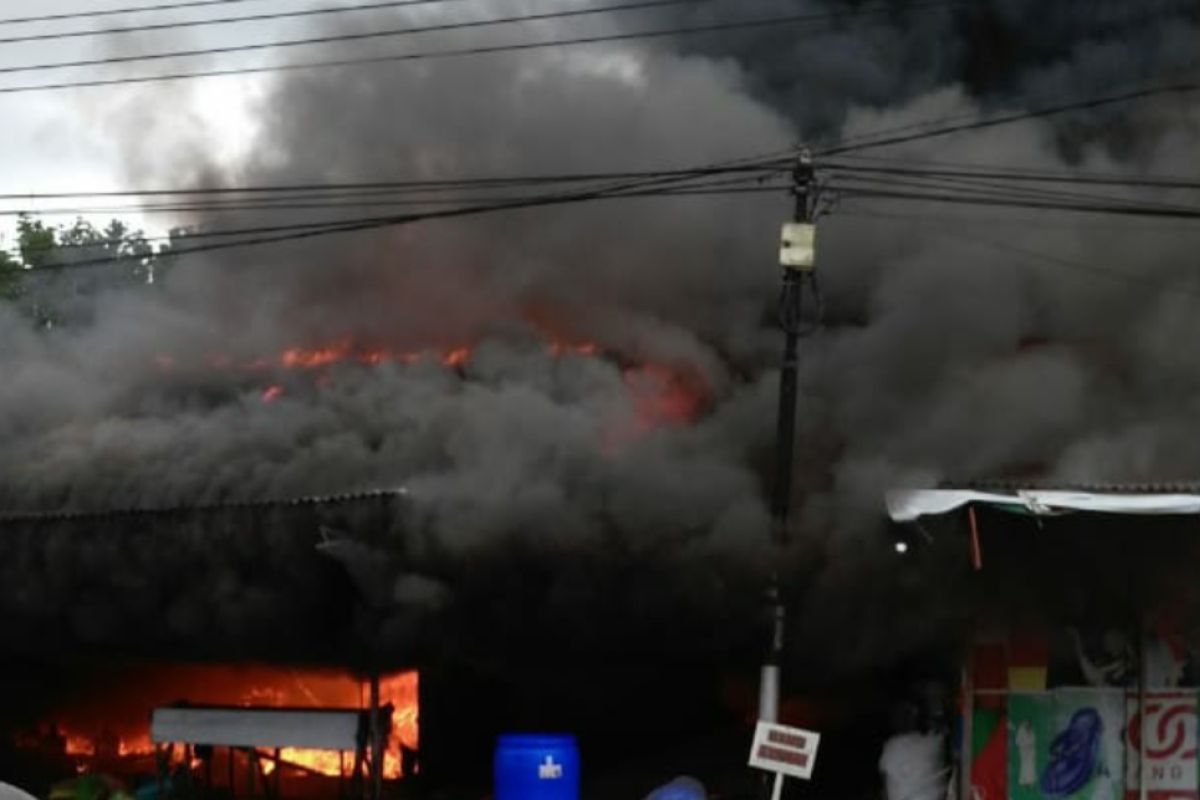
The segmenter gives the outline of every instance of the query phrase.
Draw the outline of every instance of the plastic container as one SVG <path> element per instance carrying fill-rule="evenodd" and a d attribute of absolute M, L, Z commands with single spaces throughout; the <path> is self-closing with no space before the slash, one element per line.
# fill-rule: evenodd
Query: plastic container
<path fill-rule="evenodd" d="M 575 737 L 567 734 L 507 734 L 499 736 L 494 757 L 494 800 L 579 800 L 580 759 Z"/>

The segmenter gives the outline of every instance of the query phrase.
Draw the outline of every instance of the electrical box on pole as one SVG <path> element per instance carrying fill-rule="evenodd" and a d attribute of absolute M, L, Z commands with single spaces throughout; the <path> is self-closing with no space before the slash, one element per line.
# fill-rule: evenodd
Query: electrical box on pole
<path fill-rule="evenodd" d="M 810 272 L 815 269 L 816 237 L 816 226 L 809 221 L 785 222 L 782 227 L 780 254 L 780 264 L 784 269 Z"/>

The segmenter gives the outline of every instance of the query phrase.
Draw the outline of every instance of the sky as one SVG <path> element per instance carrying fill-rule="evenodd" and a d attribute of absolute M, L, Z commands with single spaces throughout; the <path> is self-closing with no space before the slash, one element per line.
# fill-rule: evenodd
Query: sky
<path fill-rule="evenodd" d="M 175 113 L 155 116 L 155 134 L 173 118 L 186 134 L 194 136 L 199 125 L 209 148 L 230 161 L 252 144 L 255 125 L 255 102 L 274 78 L 267 74 L 131 87 L 107 87 L 0 95 L 0 193 L 12 194 L 66 191 L 100 191 L 145 186 L 128 173 L 116 130 L 122 116 L 141 113 L 145 102 L 171 102 Z M 15 66 L 110 57 L 114 55 L 230 45 L 300 36 L 312 25 L 302 19 L 253 22 L 160 32 L 93 36 L 47 41 L 0 44 L 0 69 Z M 0 25 L 0 38 L 51 32 L 98 30 L 133 25 L 323 7 L 339 4 L 328 0 L 250 0 L 232 5 L 31 24 Z M 61 69 L 0 76 L 0 87 L 108 76 L 150 74 L 171 69 L 216 66 L 219 62 L 195 58 L 144 64 Z M 156 4 L 155 0 L 6 0 L 0 4 L 0 19 Z M 256 54 L 220 56 L 220 67 L 270 63 L 289 50 Z M 162 232 L 164 221 L 122 214 L 152 232 Z M 5 247 L 11 247 L 12 217 L 0 218 L 0 231 Z M 37 203 L 4 203 L 4 209 L 18 209 Z M 170 135 L 149 146 L 170 147 Z M 40 205 L 63 208 L 63 200 Z M 66 223 L 72 217 L 55 217 Z"/>

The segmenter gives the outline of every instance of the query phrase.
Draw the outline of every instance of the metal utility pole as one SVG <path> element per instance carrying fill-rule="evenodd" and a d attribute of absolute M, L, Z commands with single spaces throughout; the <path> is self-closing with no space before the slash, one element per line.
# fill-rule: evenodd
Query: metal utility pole
<path fill-rule="evenodd" d="M 383 731 L 383 721 L 381 717 L 380 674 L 378 668 L 372 667 L 369 685 L 369 699 L 370 707 L 369 730 L 371 755 L 370 770 L 370 786 L 368 797 L 372 800 L 380 800 L 382 793 L 382 784 L 384 761 L 385 738 Z"/>
<path fill-rule="evenodd" d="M 778 311 L 779 323 L 784 334 L 784 348 L 781 370 L 777 417 L 775 471 L 771 501 L 773 536 L 781 558 L 788 541 L 788 518 L 790 513 L 798 384 L 798 361 L 799 339 L 815 330 L 820 321 L 820 296 L 815 269 L 814 170 L 811 155 L 807 150 L 801 150 L 793 170 L 793 193 L 795 200 L 793 220 L 783 225 L 780 254 L 782 282 Z M 774 571 L 767 592 L 772 628 L 771 640 L 760 678 L 758 719 L 771 722 L 777 721 L 780 695 L 780 672 L 783 654 L 786 613 L 780 585 L 779 572 Z M 813 316 L 805 321 L 805 289 L 811 294 Z"/>

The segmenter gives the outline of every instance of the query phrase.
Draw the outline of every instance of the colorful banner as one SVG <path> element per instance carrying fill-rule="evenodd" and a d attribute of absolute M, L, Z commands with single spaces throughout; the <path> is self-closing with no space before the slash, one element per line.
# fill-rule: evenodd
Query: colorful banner
<path fill-rule="evenodd" d="M 1007 800 L 1007 741 L 1005 703 L 1001 696 L 983 696 L 976 699 L 971 728 L 971 760 L 970 775 L 971 791 L 969 800 Z"/>
<path fill-rule="evenodd" d="M 1126 719 L 1125 692 L 1110 690 L 1061 690 L 1049 693 L 1010 694 L 1008 701 L 1008 800 L 1123 800 L 1124 754 L 1123 732 Z"/>
<path fill-rule="evenodd" d="M 1143 726 L 1145 731 L 1146 775 L 1148 800 L 1195 800 L 1199 799 L 1197 759 L 1197 699 L 1194 692 L 1151 692 L 1146 695 L 1146 716 L 1144 727 L 1139 713 L 1137 693 L 1130 693 L 1128 700 L 1128 723 L 1126 727 L 1126 769 L 1125 774 L 1126 800 L 1137 800 L 1140 796 L 1140 745 Z"/>

